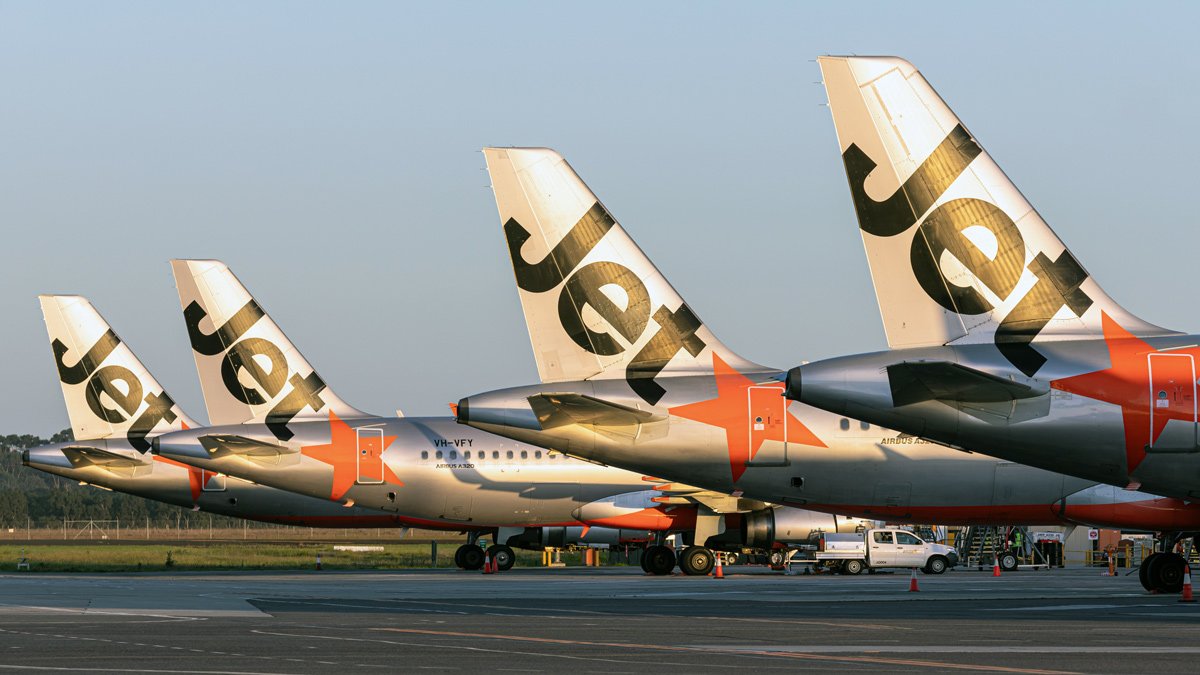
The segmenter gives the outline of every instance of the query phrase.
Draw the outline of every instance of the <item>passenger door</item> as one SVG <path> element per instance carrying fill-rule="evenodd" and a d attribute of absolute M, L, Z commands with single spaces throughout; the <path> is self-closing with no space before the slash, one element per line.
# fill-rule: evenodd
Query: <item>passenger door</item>
<path fill-rule="evenodd" d="M 869 562 L 872 567 L 886 566 L 895 564 L 897 553 L 894 535 L 892 531 L 877 530 L 872 532 L 868 543 L 869 549 Z"/>
<path fill-rule="evenodd" d="M 1147 440 L 1147 449 L 1163 451 L 1195 450 L 1197 446 L 1197 399 L 1195 366 L 1192 355 L 1181 353 L 1160 353 L 1149 353 L 1147 360 L 1150 389 L 1149 396 L 1150 436 Z M 1164 418 L 1166 424 L 1157 438 L 1154 437 L 1155 429 L 1164 424 Z"/>
<path fill-rule="evenodd" d="M 356 428 L 358 455 L 357 459 L 358 469 L 358 484 L 379 484 L 383 482 L 383 429 L 375 427 Z"/>
<path fill-rule="evenodd" d="M 913 567 L 921 567 L 925 565 L 924 541 L 912 534 L 905 532 L 895 532 L 898 551 L 898 562 L 904 566 Z"/>

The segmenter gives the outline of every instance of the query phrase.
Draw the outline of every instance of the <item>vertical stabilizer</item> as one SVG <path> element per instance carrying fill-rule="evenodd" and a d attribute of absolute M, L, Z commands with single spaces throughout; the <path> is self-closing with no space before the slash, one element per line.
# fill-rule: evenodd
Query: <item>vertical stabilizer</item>
<path fill-rule="evenodd" d="M 213 425 L 265 423 L 281 441 L 293 436 L 286 426 L 291 420 L 327 418 L 331 412 L 343 418 L 365 416 L 336 395 L 225 264 L 214 260 L 175 260 L 171 263 L 210 421 Z"/>
<path fill-rule="evenodd" d="M 712 370 L 714 353 L 741 371 L 756 366 L 738 357 L 717 340 L 570 166 L 553 150 L 542 148 L 484 148 L 484 152 L 540 376 L 545 383 L 596 378 L 624 378 L 647 403 L 656 404 L 664 390 L 653 381 L 659 375 Z"/>
<path fill-rule="evenodd" d="M 895 348 L 992 341 L 1008 360 L 1031 377 L 1045 362 L 1034 341 L 1101 336 L 1101 315 L 1106 314 L 1138 336 L 1169 333 L 1128 313 L 1105 293 L 1048 226 L 912 64 L 895 57 L 828 57 L 819 58 L 819 62 L 889 344 Z"/>
<path fill-rule="evenodd" d="M 43 294 L 39 299 L 75 440 L 126 439 L 136 449 L 145 453 L 150 447 L 149 438 L 159 434 L 197 426 L 179 408 L 145 367 L 85 297 Z"/>

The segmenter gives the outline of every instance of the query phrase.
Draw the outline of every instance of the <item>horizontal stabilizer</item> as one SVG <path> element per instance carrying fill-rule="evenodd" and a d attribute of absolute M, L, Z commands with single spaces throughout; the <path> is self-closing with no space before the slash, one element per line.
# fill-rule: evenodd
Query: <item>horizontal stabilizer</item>
<path fill-rule="evenodd" d="M 543 430 L 574 424 L 608 427 L 628 427 L 662 420 L 666 417 L 627 406 L 584 395 L 572 393 L 546 393 L 529 397 L 528 401 Z"/>
<path fill-rule="evenodd" d="M 946 402 L 979 403 L 990 403 L 1034 398 L 1045 394 L 1048 390 L 1034 387 L 950 362 L 937 361 L 933 362 L 907 362 L 888 366 L 887 370 L 894 406 L 901 406 L 933 400 Z"/>
<path fill-rule="evenodd" d="M 202 446 L 213 456 L 232 454 L 247 457 L 276 457 L 287 454 L 294 454 L 296 451 L 287 447 L 232 434 L 214 434 L 201 436 L 198 439 Z"/>
<path fill-rule="evenodd" d="M 88 465 L 94 465 L 106 468 L 127 468 L 145 466 L 148 462 L 131 456 L 115 453 L 97 448 L 82 446 L 68 446 L 61 449 L 73 467 L 77 468 Z"/>

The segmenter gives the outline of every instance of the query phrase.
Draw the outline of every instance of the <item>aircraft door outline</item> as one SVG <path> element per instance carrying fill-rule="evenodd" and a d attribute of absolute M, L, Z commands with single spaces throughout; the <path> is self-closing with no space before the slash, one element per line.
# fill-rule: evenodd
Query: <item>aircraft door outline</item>
<path fill-rule="evenodd" d="M 224 492 L 227 488 L 227 478 L 225 474 L 205 470 L 201 470 L 201 492 Z"/>
<path fill-rule="evenodd" d="M 745 467 L 776 467 L 789 466 L 787 436 L 788 428 L 787 399 L 781 395 L 781 391 L 778 387 L 764 386 L 749 386 L 747 391 L 748 439 L 750 449 L 758 447 L 759 453 L 746 459 Z M 777 442 L 782 441 L 782 457 L 777 459 L 765 458 L 756 458 L 763 452 L 766 440 Z"/>
<path fill-rule="evenodd" d="M 356 429 L 357 445 L 357 484 L 383 484 L 383 429 L 378 427 L 360 427 Z"/>
<path fill-rule="evenodd" d="M 1147 355 L 1147 370 L 1149 386 L 1149 436 L 1146 447 L 1147 451 L 1196 451 L 1200 446 L 1200 440 L 1197 435 L 1197 426 L 1200 421 L 1200 406 L 1198 408 L 1196 370 L 1193 356 L 1186 353 L 1154 352 Z M 1177 420 L 1182 416 L 1185 425 L 1190 417 L 1191 427 L 1187 433 L 1170 433 L 1166 426 L 1156 440 L 1154 436 L 1156 414 Z"/>

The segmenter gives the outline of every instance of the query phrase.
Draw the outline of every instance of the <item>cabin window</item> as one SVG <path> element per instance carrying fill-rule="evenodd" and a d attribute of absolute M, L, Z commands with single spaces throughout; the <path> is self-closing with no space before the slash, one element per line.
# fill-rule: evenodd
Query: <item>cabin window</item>
<path fill-rule="evenodd" d="M 839 423 L 840 429 L 844 431 L 849 430 L 850 426 L 850 421 L 846 418 L 842 418 Z"/>
<path fill-rule="evenodd" d="M 421 458 L 422 460 L 426 460 L 430 457 L 428 451 L 422 451 L 421 454 Z"/>

